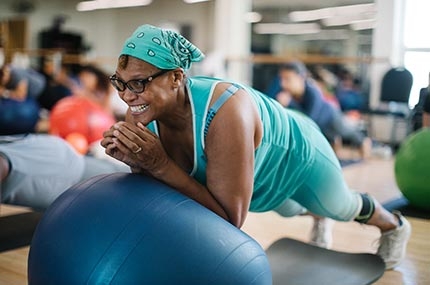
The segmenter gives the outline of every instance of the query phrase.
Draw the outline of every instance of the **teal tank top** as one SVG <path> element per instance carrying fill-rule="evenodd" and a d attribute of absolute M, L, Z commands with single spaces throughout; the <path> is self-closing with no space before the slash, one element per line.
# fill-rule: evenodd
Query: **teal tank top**
<path fill-rule="evenodd" d="M 324 138 L 319 131 L 314 130 L 319 128 L 309 119 L 300 113 L 285 108 L 273 99 L 250 87 L 233 83 L 232 87 L 215 102 L 210 111 L 209 104 L 217 83 L 226 81 L 220 79 L 196 76 L 188 78 L 187 85 L 193 116 L 194 158 L 194 165 L 190 175 L 202 184 L 206 186 L 206 170 L 207 162 L 204 152 L 206 131 L 212 119 L 216 114 L 217 109 L 221 108 L 223 103 L 240 88 L 244 88 L 254 101 L 258 109 L 263 127 L 263 135 L 261 143 L 255 152 L 254 181 L 254 188 L 249 211 L 262 212 L 272 210 L 292 195 L 301 185 L 306 176 L 307 171 L 313 161 L 314 148 L 310 146 Z M 147 127 L 158 136 L 158 127 L 154 120 Z"/>

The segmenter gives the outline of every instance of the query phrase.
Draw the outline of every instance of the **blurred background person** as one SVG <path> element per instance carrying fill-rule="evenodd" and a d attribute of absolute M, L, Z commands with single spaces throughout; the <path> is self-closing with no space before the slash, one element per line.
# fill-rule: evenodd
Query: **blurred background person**
<path fill-rule="evenodd" d="M 354 111 L 362 111 L 365 106 L 365 99 L 359 87 L 360 83 L 359 79 L 355 78 L 351 71 L 345 68 L 342 68 L 338 75 L 339 79 L 338 84 L 335 90 L 335 95 L 339 103 L 340 107 L 343 112 Z"/>
<path fill-rule="evenodd" d="M 423 109 L 422 123 L 422 127 L 430 127 L 430 97 L 428 94 L 425 98 Z"/>
<path fill-rule="evenodd" d="M 429 100 L 430 94 L 430 71 L 429 73 L 429 78 L 428 85 L 420 89 L 419 95 L 419 99 L 417 103 L 414 107 L 412 111 L 411 125 L 412 132 L 420 129 L 423 127 L 430 127 L 430 98 Z"/>
<path fill-rule="evenodd" d="M 45 88 L 46 82 L 45 78 L 38 72 L 31 68 L 20 68 L 5 64 L 0 69 L 0 135 L 6 135 L 27 133 L 36 132 L 39 119 L 40 106 L 37 101 L 38 98 Z"/>
<path fill-rule="evenodd" d="M 68 65 L 57 62 L 62 58 L 58 59 L 55 54 L 54 55 L 45 57 L 42 61 L 42 66 L 39 72 L 46 78 L 46 84 L 45 88 L 40 96 L 39 95 L 38 101 L 41 107 L 49 111 L 50 111 L 57 102 L 61 99 L 72 95 L 74 89 L 78 83 L 76 76 Z"/>
<path fill-rule="evenodd" d="M 49 133 L 61 137 L 67 141 L 78 151 L 83 154 L 89 155 L 104 159 L 115 160 L 105 154 L 104 149 L 100 145 L 100 141 L 103 137 L 103 132 L 108 129 L 119 119 L 123 117 L 126 111 L 127 107 L 123 101 L 114 100 L 113 98 L 117 97 L 116 92 L 110 83 L 108 74 L 95 64 L 87 64 L 79 67 L 76 77 L 77 83 L 72 89 L 72 94 L 58 101 L 53 107 L 49 115 Z"/>
<path fill-rule="evenodd" d="M 341 110 L 335 107 L 325 99 L 320 89 L 313 79 L 309 78 L 307 69 L 303 63 L 296 61 L 283 64 L 279 70 L 280 85 L 284 96 L 289 95 L 289 99 L 283 99 L 285 107 L 297 110 L 309 116 L 319 127 L 337 153 L 342 145 L 342 140 L 347 140 L 354 146 L 359 148 L 361 158 L 367 158 L 370 156 L 372 145 L 371 139 L 367 137 L 358 129 L 352 124 L 346 120 Z"/>

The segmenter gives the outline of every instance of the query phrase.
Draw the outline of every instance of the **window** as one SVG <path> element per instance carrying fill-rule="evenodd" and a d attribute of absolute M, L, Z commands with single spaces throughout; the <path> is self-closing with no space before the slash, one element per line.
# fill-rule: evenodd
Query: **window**
<path fill-rule="evenodd" d="M 420 89 L 429 85 L 430 61 L 430 38 L 428 35 L 427 27 L 430 27 L 430 17 L 427 15 L 430 10 L 430 1 L 414 0 L 405 0 L 405 10 L 404 39 L 403 39 L 405 51 L 404 56 L 404 65 L 413 75 L 414 80 L 411 92 L 409 104 L 412 107 L 418 102 Z"/>

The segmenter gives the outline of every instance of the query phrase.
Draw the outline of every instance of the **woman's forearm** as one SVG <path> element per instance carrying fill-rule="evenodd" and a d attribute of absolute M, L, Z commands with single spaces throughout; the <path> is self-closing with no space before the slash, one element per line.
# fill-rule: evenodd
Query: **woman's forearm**
<path fill-rule="evenodd" d="M 223 218 L 229 221 L 229 218 L 226 212 L 223 208 L 214 197 L 209 190 L 188 174 L 183 170 L 175 163 L 170 159 L 163 168 L 154 173 L 150 173 L 154 176 L 153 177 L 165 183 L 174 189 L 196 201 L 217 214 Z"/>

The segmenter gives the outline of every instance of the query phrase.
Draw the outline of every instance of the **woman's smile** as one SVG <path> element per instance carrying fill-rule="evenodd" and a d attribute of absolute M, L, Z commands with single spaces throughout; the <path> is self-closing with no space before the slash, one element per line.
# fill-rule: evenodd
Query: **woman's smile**
<path fill-rule="evenodd" d="M 129 106 L 130 109 L 133 114 L 136 114 L 145 112 L 149 107 L 149 105 L 147 104 L 141 104 L 143 105 L 139 105 Z"/>

